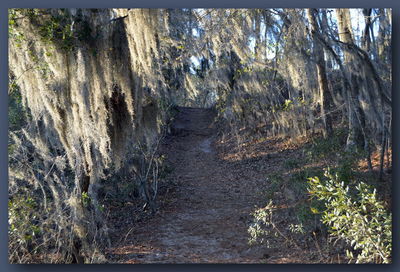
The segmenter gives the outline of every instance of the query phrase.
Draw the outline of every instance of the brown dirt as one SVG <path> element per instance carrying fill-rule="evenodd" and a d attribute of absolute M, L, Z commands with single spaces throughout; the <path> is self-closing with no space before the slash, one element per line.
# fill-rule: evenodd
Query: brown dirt
<path fill-rule="evenodd" d="M 109 251 L 109 259 L 116 263 L 305 263 L 316 262 L 312 253 L 305 257 L 305 252 L 291 247 L 279 239 L 272 241 L 270 249 L 260 245 L 248 246 L 249 236 L 247 232 L 255 206 L 266 205 L 266 199 L 259 190 L 268 186 L 268 180 L 264 174 L 281 167 L 282 161 L 289 156 L 299 156 L 287 147 L 282 152 L 282 141 L 272 139 L 263 141 L 261 149 L 257 149 L 261 143 L 248 141 L 243 144 L 242 148 L 247 148 L 244 156 L 237 151 L 232 140 L 220 140 L 213 122 L 215 114 L 210 110 L 191 108 L 181 108 L 172 127 L 172 135 L 167 137 L 162 147 L 163 151 L 168 157 L 168 163 L 174 170 L 168 177 L 176 186 L 160 195 L 159 210 L 155 215 L 138 222 L 123 225 L 117 230 L 115 243 Z M 287 197 L 284 192 L 281 196 L 284 201 Z"/>

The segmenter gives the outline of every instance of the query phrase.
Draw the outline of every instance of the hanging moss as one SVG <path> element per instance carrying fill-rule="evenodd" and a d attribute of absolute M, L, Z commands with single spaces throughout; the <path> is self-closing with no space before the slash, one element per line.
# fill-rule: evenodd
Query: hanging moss
<path fill-rule="evenodd" d="M 145 100 L 156 100 L 162 97 L 167 98 L 164 78 L 162 74 L 159 59 L 160 44 L 154 33 L 165 33 L 162 17 L 162 11 L 148 10 L 105 9 L 99 10 L 71 9 L 67 10 L 17 10 L 17 23 L 13 24 L 14 32 L 23 34 L 23 39 L 11 40 L 10 49 L 10 70 L 20 77 L 18 81 L 25 107 L 29 108 L 32 115 L 29 121 L 32 125 L 24 141 L 28 142 L 37 153 L 34 174 L 28 169 L 23 173 L 28 180 L 32 174 L 40 176 L 35 182 L 47 187 L 54 200 L 51 204 L 54 209 L 63 219 L 54 222 L 58 227 L 71 230 L 64 233 L 66 249 L 75 261 L 83 259 L 87 262 L 97 262 L 102 258 L 95 260 L 91 259 L 92 253 L 107 242 L 107 230 L 97 197 L 98 183 L 104 177 L 105 169 L 116 172 L 125 167 L 125 163 L 136 156 L 138 144 L 145 145 L 150 149 L 156 139 L 159 129 L 157 119 L 165 118 L 165 114 L 160 112 L 157 107 L 149 113 L 149 109 L 145 104 Z M 86 193 L 91 202 L 82 199 L 82 193 Z M 11 173 L 9 182 L 13 183 L 15 177 Z M 113 21 L 114 17 L 122 17 L 126 19 Z M 65 176 L 71 169 L 74 176 Z M 72 244 L 69 243 L 71 237 L 75 237 Z M 44 64 L 43 69 L 39 68 L 39 64 Z M 52 166 L 55 161 L 58 167 Z M 55 219 L 52 215 L 49 220 Z"/>

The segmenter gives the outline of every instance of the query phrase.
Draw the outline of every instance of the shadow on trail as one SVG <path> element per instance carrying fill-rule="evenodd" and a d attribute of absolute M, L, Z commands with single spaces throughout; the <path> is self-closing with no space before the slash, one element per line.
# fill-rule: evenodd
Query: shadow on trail
<path fill-rule="evenodd" d="M 265 176 L 257 171 L 249 170 L 245 164 L 239 165 L 221 158 L 220 149 L 216 147 L 217 133 L 214 122 L 215 113 L 212 109 L 190 108 L 180 107 L 171 128 L 171 133 L 166 138 L 162 147 L 173 170 L 168 177 L 177 184 L 175 191 L 165 198 L 173 204 L 162 207 L 157 215 L 134 226 L 126 226 L 130 233 L 120 233 L 126 237 L 123 243 L 114 246 L 109 253 L 117 263 L 260 263 L 265 262 L 266 248 L 262 246 L 249 247 L 247 230 L 250 222 L 250 213 L 254 211 L 254 206 L 260 203 L 259 187 L 265 184 Z"/>

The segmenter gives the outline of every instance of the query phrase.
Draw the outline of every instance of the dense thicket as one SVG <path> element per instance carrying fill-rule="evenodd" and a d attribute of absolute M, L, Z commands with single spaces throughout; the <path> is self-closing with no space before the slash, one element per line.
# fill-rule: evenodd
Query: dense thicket
<path fill-rule="evenodd" d="M 41 9 L 11 9 L 9 15 L 10 117 L 10 259 L 14 262 L 30 262 L 41 252 L 51 252 L 45 262 L 96 262 L 105 261 L 101 251 L 107 238 L 107 228 L 98 198 L 101 182 L 119 174 L 132 181 L 139 195 L 152 209 L 156 209 L 157 179 L 157 164 L 155 153 L 168 121 L 172 105 L 214 107 L 228 128 L 239 131 L 242 127 L 268 135 L 302 136 L 321 132 L 327 137 L 332 134 L 333 128 L 340 124 L 348 126 L 347 146 L 349 150 L 362 149 L 368 158 L 374 149 L 381 148 L 381 166 L 386 151 L 391 145 L 391 9 L 364 9 L 351 14 L 349 9 L 326 10 L 318 9 Z M 363 29 L 356 29 L 351 16 L 363 19 Z M 21 222 L 20 217 L 25 217 L 25 226 Z"/>
<path fill-rule="evenodd" d="M 18 195 L 18 191 L 32 185 L 41 188 L 43 199 L 35 202 L 50 213 L 39 220 L 43 224 L 42 231 L 43 239 L 49 239 L 44 243 L 57 252 L 62 249 L 76 261 L 80 258 L 90 262 L 97 261 L 92 254 L 100 241 L 107 241 L 107 229 L 97 200 L 98 182 L 115 173 L 124 172 L 136 184 L 143 198 L 153 206 L 155 190 L 151 192 L 148 175 L 153 165 L 148 158 L 153 154 L 166 119 L 167 109 L 175 96 L 169 92 L 169 85 L 179 84 L 183 62 L 176 62 L 176 45 L 178 37 L 168 18 L 171 11 L 161 10 L 12 10 L 10 14 L 10 71 L 13 84 L 18 84 L 24 106 L 29 109 L 28 126 L 11 134 L 13 146 L 18 149 L 10 158 L 10 196 Z"/>

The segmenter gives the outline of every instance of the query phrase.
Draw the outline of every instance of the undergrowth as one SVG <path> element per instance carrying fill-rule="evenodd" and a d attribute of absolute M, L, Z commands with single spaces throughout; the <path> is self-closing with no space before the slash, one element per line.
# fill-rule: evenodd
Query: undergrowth
<path fill-rule="evenodd" d="M 347 255 L 351 261 L 355 260 L 356 263 L 391 263 L 392 237 L 392 215 L 386 211 L 382 202 L 377 197 L 376 189 L 362 182 L 351 188 L 339 179 L 338 175 L 332 174 L 328 169 L 325 173 L 326 180 L 322 181 L 317 177 L 309 178 L 309 192 L 311 196 L 317 199 L 325 204 L 325 208 L 322 212 L 321 221 L 328 226 L 331 240 L 337 240 L 342 239 L 352 246 L 352 250 L 346 250 Z"/>
<path fill-rule="evenodd" d="M 281 169 L 267 175 L 268 186 L 265 191 L 264 196 L 268 201 L 268 205 L 255 211 L 252 215 L 254 220 L 248 230 L 251 244 L 258 242 L 268 245 L 270 237 L 279 237 L 297 247 L 303 241 L 316 243 L 316 239 L 323 239 L 328 246 L 317 249 L 321 258 L 329 256 L 331 251 L 342 252 L 349 262 L 364 263 L 389 263 L 391 259 L 391 214 L 385 208 L 385 204 L 373 186 L 373 176 L 367 179 L 361 173 L 358 167 L 358 163 L 365 158 L 365 152 L 349 152 L 345 150 L 347 130 L 339 128 L 335 130 L 333 136 L 327 139 L 316 137 L 304 146 L 302 158 L 290 157 L 281 166 L 288 171 L 284 174 Z M 293 192 L 297 199 L 292 199 L 293 205 L 284 209 L 276 209 L 283 199 L 278 197 L 288 191 Z M 288 223 L 283 226 L 278 223 L 283 220 Z"/>

